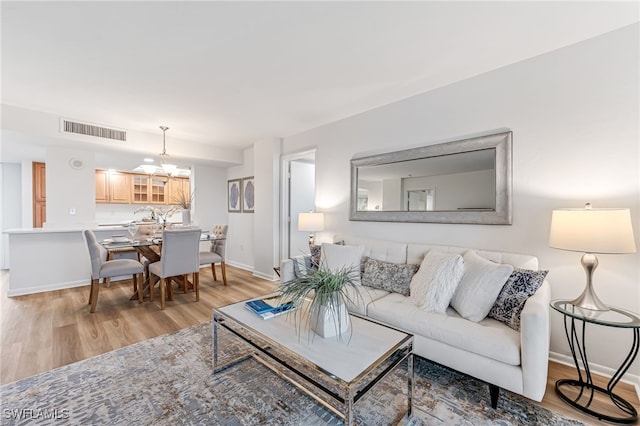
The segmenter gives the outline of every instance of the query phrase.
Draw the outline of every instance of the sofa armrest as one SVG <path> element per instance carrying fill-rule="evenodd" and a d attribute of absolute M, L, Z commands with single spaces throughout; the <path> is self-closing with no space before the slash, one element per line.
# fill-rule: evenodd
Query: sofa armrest
<path fill-rule="evenodd" d="M 310 259 L 310 255 L 298 255 L 291 259 L 285 259 L 281 260 L 280 269 L 280 282 L 283 283 L 291 280 L 296 278 L 296 272 L 294 266 L 294 258 L 297 262 L 298 270 L 304 274 L 306 274 L 306 259 Z"/>
<path fill-rule="evenodd" d="M 537 401 L 541 401 L 545 393 L 547 380 L 550 337 L 550 328 L 549 307 L 551 290 L 549 283 L 546 279 L 536 293 L 527 300 L 521 314 L 521 359 L 523 378 L 523 394 L 528 397 Z"/>

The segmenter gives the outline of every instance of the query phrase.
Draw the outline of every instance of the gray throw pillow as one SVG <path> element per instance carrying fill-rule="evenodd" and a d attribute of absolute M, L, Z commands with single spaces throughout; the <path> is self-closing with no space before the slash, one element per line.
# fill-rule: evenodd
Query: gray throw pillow
<path fill-rule="evenodd" d="M 374 288 L 401 294 L 405 296 L 409 296 L 410 285 L 412 277 L 418 269 L 418 265 L 412 264 L 393 263 L 381 261 L 374 259 L 368 258 L 364 264 L 364 271 L 362 279 L 362 284 Z"/>
<path fill-rule="evenodd" d="M 533 295 L 541 286 L 548 272 L 547 270 L 537 271 L 515 268 L 502 289 L 488 315 L 490 317 L 504 323 L 515 330 L 520 330 L 521 314 L 527 299 Z"/>

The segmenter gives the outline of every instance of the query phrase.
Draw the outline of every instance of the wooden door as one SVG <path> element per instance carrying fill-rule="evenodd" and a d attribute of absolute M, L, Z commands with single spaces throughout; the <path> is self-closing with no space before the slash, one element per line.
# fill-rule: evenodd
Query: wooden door
<path fill-rule="evenodd" d="M 109 192 L 110 194 L 109 199 L 111 203 L 121 203 L 126 204 L 130 203 L 131 199 L 131 184 L 130 175 L 126 173 L 112 172 L 109 176 Z"/>
<path fill-rule="evenodd" d="M 95 175 L 96 179 L 96 183 L 95 198 L 97 203 L 105 203 L 109 202 L 109 185 L 108 172 L 104 170 L 96 170 Z"/>
<path fill-rule="evenodd" d="M 41 228 L 46 220 L 46 172 L 45 163 L 34 162 L 32 166 L 33 201 L 33 228 Z"/>

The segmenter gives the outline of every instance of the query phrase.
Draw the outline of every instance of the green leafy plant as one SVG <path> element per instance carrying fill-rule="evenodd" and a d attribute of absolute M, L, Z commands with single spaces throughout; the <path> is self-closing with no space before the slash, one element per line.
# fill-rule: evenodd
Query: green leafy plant
<path fill-rule="evenodd" d="M 302 319 L 306 318 L 306 325 L 310 326 L 312 319 L 320 314 L 322 306 L 328 309 L 334 317 L 338 329 L 342 328 L 342 318 L 339 314 L 340 307 L 346 303 L 354 303 L 362 300 L 359 290 L 361 286 L 353 281 L 354 274 L 360 273 L 353 268 L 344 267 L 333 271 L 328 270 L 323 264 L 317 269 L 308 269 L 306 274 L 302 274 L 291 280 L 281 283 L 279 290 L 281 301 L 290 301 L 297 309 L 291 313 L 296 317 L 296 323 L 299 332 Z M 353 290 L 349 290 L 350 286 Z"/>

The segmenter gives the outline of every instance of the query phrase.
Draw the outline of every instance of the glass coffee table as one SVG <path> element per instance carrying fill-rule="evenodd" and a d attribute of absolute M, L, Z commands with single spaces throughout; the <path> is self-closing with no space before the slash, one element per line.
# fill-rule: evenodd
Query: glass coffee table
<path fill-rule="evenodd" d="M 411 418 L 414 374 L 413 365 L 413 335 L 356 315 L 350 315 L 351 325 L 349 330 L 340 337 L 323 338 L 305 329 L 306 318 L 301 318 L 301 328 L 296 326 L 294 315 L 305 315 L 304 310 L 289 313 L 265 320 L 245 307 L 245 301 L 213 309 L 213 369 L 215 373 L 250 358 L 254 358 L 303 391 L 343 419 L 346 426 L 354 423 L 354 405 L 377 383 L 407 360 L 407 411 L 402 421 Z M 218 359 L 218 334 L 223 328 L 250 345 L 251 354 L 222 361 Z"/>

